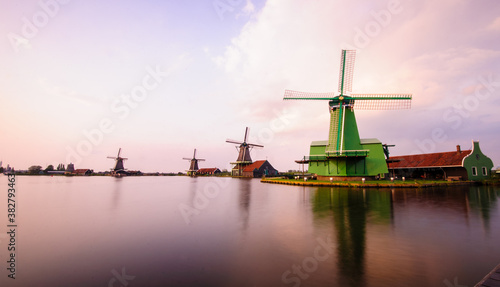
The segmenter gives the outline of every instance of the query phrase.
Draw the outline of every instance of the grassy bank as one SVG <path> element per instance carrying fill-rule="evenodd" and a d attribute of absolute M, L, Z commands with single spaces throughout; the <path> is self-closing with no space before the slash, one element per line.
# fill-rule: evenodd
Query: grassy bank
<path fill-rule="evenodd" d="M 421 188 L 445 186 L 455 186 L 468 185 L 481 184 L 473 181 L 454 181 L 432 180 L 409 180 L 403 181 L 399 180 L 392 182 L 388 180 L 376 180 L 361 182 L 363 181 L 329 181 L 309 180 L 305 181 L 302 179 L 294 180 L 296 179 L 272 178 L 263 178 L 260 182 L 269 183 L 290 185 L 311 186 L 323 186 L 346 187 L 362 188 L 373 187 L 378 188 L 382 187 L 399 188 Z"/>

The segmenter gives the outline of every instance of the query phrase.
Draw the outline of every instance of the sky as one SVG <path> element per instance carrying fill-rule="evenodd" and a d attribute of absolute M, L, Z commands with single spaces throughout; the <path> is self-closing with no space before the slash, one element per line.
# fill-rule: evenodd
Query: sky
<path fill-rule="evenodd" d="M 294 161 L 308 154 L 311 141 L 327 139 L 329 122 L 328 103 L 321 101 L 282 101 L 285 89 L 312 92 L 337 92 L 341 49 L 356 49 L 353 85 L 353 93 L 409 93 L 414 96 L 410 110 L 355 111 L 361 138 L 377 138 L 384 143 L 397 145 L 391 149 L 391 155 L 453 151 L 459 144 L 463 150 L 472 148 L 472 140 L 479 141 L 482 151 L 499 167 L 500 156 L 500 2 L 493 0 L 381 0 L 369 1 L 311 0 L 245 0 L 137 1 L 125 0 L 95 1 L 66 0 L 14 1 L 0 0 L 0 56 L 0 161 L 22 171 L 32 165 L 42 166 L 74 163 L 75 167 L 105 171 L 113 167 L 113 157 L 121 147 L 126 169 L 148 172 L 179 172 L 190 168 L 184 157 L 191 157 L 196 147 L 201 167 L 230 168 L 237 155 L 236 145 L 225 143 L 226 139 L 243 140 L 245 127 L 250 127 L 249 142 L 264 145 L 251 152 L 253 160 L 267 159 L 280 171 L 300 168 Z"/>

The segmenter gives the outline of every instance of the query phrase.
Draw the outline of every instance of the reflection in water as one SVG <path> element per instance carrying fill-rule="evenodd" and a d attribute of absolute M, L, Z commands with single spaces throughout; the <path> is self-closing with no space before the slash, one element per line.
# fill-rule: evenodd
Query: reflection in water
<path fill-rule="evenodd" d="M 257 180 L 229 179 L 223 184 L 213 178 L 163 177 L 132 177 L 117 179 L 108 177 L 64 178 L 56 184 L 47 177 L 19 177 L 18 199 L 22 203 L 17 215 L 22 229 L 18 235 L 20 252 L 20 272 L 13 285 L 7 276 L 0 277 L 0 286 L 108 286 L 114 269 L 136 278 L 128 286 L 295 286 L 281 277 L 288 270 L 293 273 L 299 265 L 308 277 L 292 273 L 287 277 L 300 279 L 302 286 L 431 286 L 442 287 L 445 280 L 453 282 L 456 277 L 462 286 L 473 286 L 500 261 L 500 249 L 495 248 L 500 240 L 500 187 L 475 187 L 427 189 L 353 189 L 302 187 L 262 184 Z M 319 239 L 331 239 L 335 249 L 324 262 L 317 259 L 317 268 L 311 268 L 311 258 L 315 258 Z M 219 187 L 217 195 L 204 201 L 198 200 L 215 186 Z M 180 206 L 188 206 L 191 217 L 190 223 L 180 211 Z M 8 258 L 7 248 L 0 248 L 0 258 Z M 7 207 L 7 196 L 0 196 L 0 206 Z M 0 186 L 7 186 L 7 178 L 0 175 Z M 0 232 L 7 233 L 4 224 Z M 199 206 L 198 213 L 190 211 Z"/>
<path fill-rule="evenodd" d="M 476 214 L 480 215 L 483 223 L 484 232 L 488 233 L 490 229 L 491 211 L 496 209 L 497 200 L 500 195 L 498 188 L 481 186 L 462 186 L 449 189 L 407 189 L 398 191 L 393 194 L 393 200 L 400 206 L 405 207 L 410 204 L 421 203 L 426 205 L 426 207 L 432 207 L 437 212 L 442 212 L 446 211 L 453 212 L 462 216 L 468 225 L 471 214 Z"/>
<path fill-rule="evenodd" d="M 114 180 L 114 185 L 112 201 L 112 208 L 115 209 L 118 207 L 120 199 L 121 190 L 122 188 L 123 178 L 119 177 L 115 177 Z"/>
<path fill-rule="evenodd" d="M 190 197 L 188 202 L 191 204 L 194 202 L 198 186 L 198 178 L 196 177 L 189 177 L 189 193 Z"/>
<path fill-rule="evenodd" d="M 345 286 L 365 286 L 364 272 L 366 229 L 367 220 L 370 218 L 370 223 L 379 224 L 391 224 L 392 220 L 392 201 L 389 193 L 385 192 L 366 192 L 366 190 L 355 190 L 328 188 L 318 188 L 315 194 L 313 209 L 316 219 L 331 216 L 335 227 L 336 234 L 338 266 L 339 277 L 341 281 L 338 285 Z"/>
<path fill-rule="evenodd" d="M 490 227 L 491 211 L 496 207 L 498 198 L 500 197 L 500 192 L 497 187 L 496 191 L 493 187 L 471 187 L 470 190 L 467 194 L 467 200 L 471 210 L 479 212 L 483 221 L 483 226 L 486 233 L 490 233 Z"/>
<path fill-rule="evenodd" d="M 249 212 L 251 196 L 251 179 L 239 179 L 239 202 L 240 218 L 243 223 L 243 230 L 246 231 L 248 227 L 249 219 Z"/>

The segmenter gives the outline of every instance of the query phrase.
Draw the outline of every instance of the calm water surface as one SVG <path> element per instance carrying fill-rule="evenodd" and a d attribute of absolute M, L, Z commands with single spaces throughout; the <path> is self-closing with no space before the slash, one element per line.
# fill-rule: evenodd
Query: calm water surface
<path fill-rule="evenodd" d="M 7 278 L 7 176 L 0 176 L 0 223 L 0 286 L 394 286 L 472 286 L 500 262 L 500 187 L 474 187 L 414 190 L 319 188 L 262 184 L 259 180 L 174 177 L 131 177 L 119 179 L 108 177 L 17 177 L 17 267 L 15 280 Z"/>

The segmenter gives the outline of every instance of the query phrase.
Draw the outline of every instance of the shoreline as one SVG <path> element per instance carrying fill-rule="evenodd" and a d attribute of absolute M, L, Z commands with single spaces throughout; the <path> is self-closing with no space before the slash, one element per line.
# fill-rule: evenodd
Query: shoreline
<path fill-rule="evenodd" d="M 264 178 L 260 181 L 263 183 L 280 184 L 286 185 L 309 186 L 334 187 L 370 188 L 419 188 L 442 187 L 461 186 L 484 185 L 498 185 L 498 182 L 490 182 L 460 181 L 424 181 L 420 180 L 416 181 L 398 181 L 394 182 L 386 181 L 367 181 L 364 183 L 357 181 L 333 181 L 331 182 L 327 181 L 307 180 L 309 181 L 278 178 Z"/>

